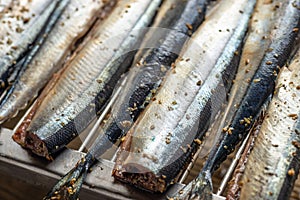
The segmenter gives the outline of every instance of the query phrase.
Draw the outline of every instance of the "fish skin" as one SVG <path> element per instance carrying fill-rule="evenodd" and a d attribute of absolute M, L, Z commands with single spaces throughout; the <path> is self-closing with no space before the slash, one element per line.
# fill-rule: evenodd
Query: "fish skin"
<path fill-rule="evenodd" d="M 14 0 L 1 0 L 0 3 L 0 20 L 4 12 L 8 12 L 10 6 L 11 8 L 12 4 L 13 6 Z"/>
<path fill-rule="evenodd" d="M 281 8 L 286 6 L 287 2 L 283 2 L 279 0 L 268 1 L 264 0 L 258 0 L 254 11 L 253 16 L 249 25 L 249 31 L 243 49 L 241 59 L 239 66 L 238 71 L 235 78 L 234 83 L 231 89 L 227 107 L 218 131 L 220 133 L 223 127 L 228 126 L 246 93 L 251 81 L 250 81 L 254 75 L 261 62 L 266 51 L 267 51 L 273 37 L 270 32 L 274 29 L 274 24 L 280 13 L 278 8 L 277 10 L 275 5 L 280 5 L 280 9 Z"/>
<path fill-rule="evenodd" d="M 44 25 L 51 16 L 52 12 L 54 12 L 56 8 L 60 3 L 60 0 L 51 1 L 49 0 L 45 0 L 42 4 L 39 0 L 34 0 L 30 2 L 26 1 L 20 1 L 20 4 L 16 4 L 12 9 L 12 12 L 5 13 L 2 17 L 1 20 L 6 22 L 0 27 L 0 82 L 1 85 L 0 90 L 0 96 L 2 96 L 5 90 L 8 85 L 8 80 L 13 73 L 15 69 L 19 67 L 16 63 L 22 60 L 35 40 L 43 29 Z M 31 15 L 34 14 L 34 17 Z M 15 17 L 20 16 L 22 17 Z"/>
<path fill-rule="evenodd" d="M 1 123 L 17 115 L 18 111 L 21 110 L 27 106 L 28 102 L 32 101 L 38 94 L 38 93 L 49 80 L 55 72 L 56 72 L 61 68 L 67 56 L 74 50 L 75 44 L 90 28 L 97 18 L 103 11 L 105 4 L 101 1 L 94 1 L 90 0 L 86 1 L 80 1 L 76 0 L 70 2 L 53 29 L 48 35 L 46 41 L 25 68 L 18 79 L 13 84 L 10 89 L 9 94 L 7 94 L 5 99 L 2 99 L 0 107 L 0 123 Z M 77 12 L 73 12 L 78 8 Z"/>
<path fill-rule="evenodd" d="M 240 195 L 241 186 L 241 179 L 243 178 L 243 174 L 245 170 L 245 165 L 247 164 L 249 155 L 252 150 L 256 140 L 261 128 L 261 125 L 265 116 L 266 115 L 263 111 L 261 115 L 259 118 L 255 123 L 249 134 L 250 134 L 249 138 L 237 165 L 234 171 L 231 179 L 228 183 L 228 186 L 226 199 L 228 200 L 232 200 L 239 199 Z"/>
<path fill-rule="evenodd" d="M 99 130 L 101 132 L 83 161 L 79 161 L 79 164 L 63 177 L 52 189 L 48 194 L 46 198 L 51 198 L 57 193 L 63 192 L 70 182 L 75 179 L 77 184 L 76 190 L 78 193 L 73 194 L 70 198 L 76 198 L 81 187 L 82 182 L 85 178 L 88 170 L 100 157 L 104 152 L 108 149 L 119 139 L 126 133 L 125 128 L 121 128 L 120 122 L 128 118 L 124 118 L 124 112 L 131 122 L 134 121 L 143 108 L 144 102 L 146 102 L 146 96 L 149 96 L 151 89 L 157 89 L 159 84 L 152 84 L 152 87 L 147 90 L 148 94 L 142 95 L 134 95 L 140 90 L 145 91 L 139 86 L 142 80 L 148 80 L 153 77 L 162 79 L 168 68 L 177 57 L 175 52 L 182 48 L 183 45 L 187 38 L 186 35 L 191 31 L 187 28 L 186 23 L 190 23 L 193 27 L 195 31 L 202 22 L 205 14 L 207 1 L 205 0 L 200 0 L 184 1 L 182 4 L 181 0 L 166 0 L 161 6 L 152 26 L 160 28 L 154 30 L 150 29 L 145 38 L 145 40 L 136 56 L 137 58 L 127 76 L 128 79 L 121 95 L 113 106 L 112 115 L 106 122 L 104 127 Z M 137 108 L 138 112 L 135 112 L 134 115 L 130 114 L 128 110 L 128 99 L 133 99 L 137 104 Z M 155 33 L 160 33 L 161 28 L 166 28 L 163 32 L 163 42 L 153 45 L 153 42 L 158 42 Z M 160 69 L 161 65 L 162 64 L 166 66 L 166 70 L 149 70 L 145 73 L 145 67 L 151 67 Z M 143 67 L 134 65 L 141 59 L 149 61 Z M 142 49 L 149 47 L 149 43 L 153 48 L 149 50 Z M 194 10 L 195 7 L 200 10 Z M 177 36 L 175 41 L 174 39 L 175 35 Z M 140 81 L 135 81 L 136 79 Z"/>
<path fill-rule="evenodd" d="M 178 59 L 173 70 L 169 72 L 155 96 L 156 100 L 151 102 L 126 135 L 119 152 L 113 174 L 115 178 L 146 190 L 154 192 L 164 192 L 171 182 L 175 182 L 181 170 L 185 168 L 191 159 L 198 145 L 193 139 L 203 139 L 204 135 L 210 124 L 210 120 L 215 117 L 222 104 L 225 95 L 229 89 L 235 73 L 231 73 L 236 70 L 239 61 L 239 57 L 236 53 L 241 47 L 246 34 L 249 20 L 256 1 L 233 3 L 233 1 L 226 1 L 219 4 L 203 24 L 192 37 L 190 41 L 183 51 L 180 59 Z M 230 16 L 224 17 L 224 13 L 230 13 Z M 204 84 L 200 87 L 199 81 Z M 242 10 L 245 12 L 238 12 Z"/>
<path fill-rule="evenodd" d="M 39 51 L 48 37 L 49 34 L 55 25 L 57 21 L 60 17 L 69 2 L 69 0 L 61 0 L 56 6 L 51 15 L 47 20 L 41 31 L 38 35 L 31 47 L 29 51 L 24 57 L 22 60 L 17 63 L 13 73 L 12 74 L 9 78 L 8 81 L 9 85 L 6 89 L 6 90 L 2 95 L 0 99 L 0 105 L 2 106 L 8 99 L 13 92 L 16 86 L 16 83 L 18 83 L 20 78 L 26 70 L 28 66 L 32 61 L 35 56 Z M 1 117 L 0 119 L 0 124 L 1 122 Z"/>
<path fill-rule="evenodd" d="M 250 80 L 251 80 L 271 42 L 272 37 L 271 32 L 274 26 L 274 23 L 279 16 L 280 12 L 278 10 L 274 9 L 276 5 L 280 5 L 281 9 L 286 6 L 287 2 L 283 3 L 279 1 L 266 2 L 265 0 L 258 0 L 251 21 L 249 29 L 249 34 L 244 46 L 240 64 L 234 83 L 231 90 L 227 107 L 221 124 L 217 132 L 221 134 L 222 129 L 230 126 L 229 122 L 231 121 L 234 114 L 242 100 L 250 84 Z M 239 185 L 245 163 L 247 162 L 247 157 L 253 146 L 261 125 L 261 119 L 260 121 L 251 132 L 250 138 L 248 143 L 232 177 L 233 177 L 229 183 L 227 195 L 226 199 L 236 199 L 240 192 L 240 185 Z"/>
<path fill-rule="evenodd" d="M 19 127 L 13 138 L 22 145 L 30 149 L 36 154 L 47 158 L 51 158 L 51 154 L 61 149 L 80 133 L 99 113 L 112 92 L 114 85 L 130 64 L 134 53 L 129 51 L 137 48 L 136 46 L 143 32 L 137 33 L 131 30 L 138 29 L 147 27 L 155 13 L 156 9 L 160 4 L 161 0 L 149 1 L 138 1 L 131 0 L 127 1 L 120 1 L 110 16 L 103 21 L 96 29 L 91 38 L 64 70 L 57 81 L 35 109 L 33 107 L 34 116 L 29 125 L 27 124 L 28 119 L 24 119 L 24 124 Z M 116 53 L 113 49 L 118 49 Z M 114 32 L 117 28 L 118 32 Z M 35 143 L 31 144 L 32 140 Z M 97 53 L 101 51 L 100 55 Z M 49 85 L 54 84 L 50 82 Z"/>
<path fill-rule="evenodd" d="M 197 0 L 189 1 L 185 8 L 184 4 L 179 4 L 183 7 L 176 6 L 179 10 L 177 12 L 176 7 L 168 11 L 170 12 L 164 11 L 169 9 L 169 5 L 175 5 L 182 0 L 167 0 L 162 6 L 152 27 L 157 27 L 169 29 L 171 31 L 164 31 L 166 34 L 162 43 L 154 45 L 154 48 L 145 52 L 143 48 L 137 53 L 137 61 L 133 64 L 145 62 L 140 66 L 139 64 L 133 66 L 127 74 L 127 83 L 123 90 L 122 94 L 118 96 L 118 100 L 112 107 L 112 118 L 108 119 L 107 125 L 102 132 L 105 133 L 104 137 L 108 137 L 112 144 L 114 143 L 124 135 L 129 127 L 126 128 L 121 125 L 123 121 L 134 121 L 144 109 L 149 102 L 147 99 L 151 98 L 154 94 L 151 92 L 158 89 L 160 83 L 171 66 L 178 56 L 177 51 L 182 48 L 187 39 L 187 35 L 190 31 L 186 26 L 187 22 L 191 24 L 195 29 L 200 26 L 204 18 L 207 1 L 205 0 Z M 99 143 L 104 144 L 99 137 L 91 151 L 91 154 L 98 158 L 106 149 L 102 149 L 102 145 L 96 145 Z M 153 42 L 150 38 L 155 34 L 156 30 L 155 29 L 153 34 L 151 29 L 148 34 L 150 35 L 144 44 L 144 45 L 148 47 L 148 41 Z M 135 108 L 135 111 L 129 111 L 128 108 Z M 197 10 L 193 9 L 198 6 L 201 11 Z M 165 68 L 165 70 L 161 69 L 162 64 Z M 181 15 L 178 14 L 180 10 Z"/>
<path fill-rule="evenodd" d="M 217 157 L 223 157 L 228 151 L 228 153 L 234 150 L 233 146 L 235 146 L 239 139 L 239 135 L 249 129 L 250 125 L 246 127 L 240 123 L 240 120 L 251 116 L 254 118 L 258 111 L 260 107 L 268 96 L 273 92 L 276 78 L 279 68 L 276 66 L 283 66 L 287 60 L 292 49 L 293 44 L 297 35 L 297 33 L 293 31 L 294 28 L 299 27 L 299 23 L 300 11 L 291 5 L 291 0 L 290 3 L 286 10 L 285 14 L 287 15 L 284 21 L 282 20 L 278 27 L 275 31 L 274 40 L 271 44 L 269 49 L 274 49 L 271 51 L 266 53 L 260 66 L 257 71 L 252 80 L 253 83 L 251 84 L 243 101 L 241 105 L 236 114 L 231 126 L 235 128 L 231 135 L 227 134 L 225 136 L 226 140 L 222 140 L 220 146 L 226 145 L 231 139 L 235 141 L 234 143 L 228 145 L 228 150 L 223 153 L 219 152 L 222 149 L 218 149 L 217 153 L 218 151 L 221 155 Z M 289 20 L 290 29 L 282 28 L 285 27 L 288 19 Z M 253 80 L 262 79 L 258 82 L 254 83 Z M 221 159 L 216 159 L 217 163 L 221 161 Z M 278 56 L 274 57 L 275 54 L 278 54 Z M 275 69 L 277 73 L 273 73 Z M 261 94 L 258 97 L 257 94 Z M 273 64 L 268 64 L 270 62 Z"/>
<path fill-rule="evenodd" d="M 211 199 L 212 186 L 211 177 L 213 173 L 234 149 L 237 144 L 243 139 L 253 124 L 262 106 L 266 100 L 272 93 L 275 87 L 275 81 L 280 67 L 284 66 L 290 55 L 294 46 L 296 45 L 296 38 L 298 33 L 295 28 L 299 29 L 300 15 L 300 10 L 294 5 L 293 1 L 289 1 L 288 5 L 282 12 L 282 17 L 279 18 L 276 24 L 276 28 L 272 34 L 274 34 L 273 40 L 269 47 L 269 50 L 265 55 L 257 71 L 252 80 L 252 82 L 244 98 L 231 123 L 232 130 L 230 134 L 222 134 L 217 145 L 212 149 L 204 166 L 196 179 L 189 183 L 189 187 L 190 189 L 192 184 L 192 194 L 209 199 Z M 245 123 L 240 122 L 246 118 L 249 118 L 252 117 L 249 124 L 245 127 Z"/>
<path fill-rule="evenodd" d="M 263 57 L 269 46 L 271 42 L 272 37 L 271 32 L 273 30 L 274 24 L 280 13 L 276 8 L 279 4 L 281 9 L 286 6 L 287 2 L 282 3 L 281 1 L 272 1 L 258 0 L 249 26 L 249 32 L 244 45 L 238 71 L 235 78 L 234 83 L 230 91 L 228 103 L 220 123 L 219 127 L 214 131 L 216 134 L 215 138 L 219 138 L 217 134 L 223 134 L 223 130 L 227 130 L 233 117 L 241 102 L 250 84 L 252 78 L 261 62 Z M 240 162 L 238 167 L 236 167 L 235 178 L 229 182 L 230 188 L 231 188 L 227 194 L 227 199 L 234 199 L 239 191 L 240 174 L 243 169 L 243 162 L 240 158 Z M 250 141 L 247 147 L 251 148 L 249 146 L 251 142 Z M 253 134 L 259 131 L 255 130 Z M 252 140 L 252 134 L 249 140 Z"/>
<path fill-rule="evenodd" d="M 267 116 L 264 121 L 260 130 L 260 132 L 248 159 L 242 181 L 244 183 L 241 189 L 241 199 L 251 199 L 255 198 L 266 199 L 289 199 L 295 181 L 299 172 L 299 167 L 300 151 L 299 149 L 300 139 L 299 135 L 300 131 L 300 90 L 295 88 L 300 86 L 300 50 L 294 60 L 288 68 L 284 67 L 279 75 L 275 93 L 273 98 L 267 111 Z M 290 116 L 291 112 L 299 117 L 299 118 Z M 293 170 L 290 175 L 289 174 L 289 170 Z"/>

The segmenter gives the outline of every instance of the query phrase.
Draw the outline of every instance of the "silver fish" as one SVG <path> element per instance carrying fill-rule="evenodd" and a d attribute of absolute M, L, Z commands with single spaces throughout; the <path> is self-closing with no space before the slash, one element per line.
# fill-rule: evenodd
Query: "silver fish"
<path fill-rule="evenodd" d="M 283 2 L 279 0 L 268 1 L 264 0 L 258 0 L 250 23 L 249 28 L 249 32 L 243 48 L 241 59 L 237 73 L 231 90 L 227 106 L 221 124 L 221 126 L 218 132 L 224 128 L 227 129 L 231 120 L 234 115 L 247 91 L 248 88 L 251 82 L 251 80 L 260 64 L 265 53 L 268 49 L 270 44 L 273 37 L 271 33 L 275 25 L 275 21 L 280 17 L 280 13 L 278 10 L 277 6 L 286 7 L 287 2 Z"/>
<path fill-rule="evenodd" d="M 258 0 L 251 21 L 249 29 L 249 34 L 246 41 L 244 46 L 240 64 L 234 83 L 231 90 L 227 107 L 221 124 L 219 128 L 218 133 L 222 133 L 222 130 L 228 131 L 229 125 L 228 123 L 230 122 L 243 98 L 250 84 L 252 78 L 261 62 L 264 55 L 268 48 L 272 38 L 271 32 L 273 29 L 276 20 L 279 16 L 280 12 L 276 11 L 278 6 L 282 7 L 285 6 L 286 2 L 280 3 L 283 1 L 272 1 Z M 256 136 L 259 131 L 260 125 L 256 125 L 258 126 L 252 131 L 247 145 L 241 158 L 234 174 L 234 178 L 230 181 L 227 197 L 229 199 L 235 199 L 239 192 L 239 187 L 240 175 L 243 169 L 244 163 L 248 154 L 252 147 Z"/>
<path fill-rule="evenodd" d="M 136 122 L 127 134 L 119 152 L 113 174 L 117 179 L 134 185 L 141 188 L 155 192 L 164 192 L 169 184 L 175 182 L 182 169 L 183 171 L 196 149 L 209 125 L 211 119 L 214 118 L 221 106 L 225 95 L 228 91 L 235 73 L 239 61 L 239 57 L 236 52 L 239 51 L 246 33 L 248 24 L 255 2 L 255 1 L 224 1 L 218 4 L 183 49 L 173 68 L 167 75 L 161 85 L 154 99 L 139 117 Z M 225 12 L 229 15 L 227 17 L 223 16 Z M 238 12 L 242 10 L 245 12 Z"/>
<path fill-rule="evenodd" d="M 79 193 L 88 171 L 102 154 L 108 150 L 111 146 L 121 139 L 137 117 L 151 98 L 152 92 L 158 88 L 160 82 L 178 56 L 180 50 L 188 38 L 188 34 L 194 32 L 199 26 L 203 22 L 206 10 L 207 0 L 192 0 L 188 1 L 178 0 L 165 0 L 161 6 L 156 16 L 151 28 L 147 32 L 140 49 L 136 55 L 136 61 L 133 62 L 132 67 L 124 79 L 119 80 L 122 82 L 121 87 L 116 87 L 116 93 L 112 95 L 111 101 L 105 109 L 107 109 L 112 102 L 112 109 L 108 119 L 105 122 L 105 126 L 97 127 L 100 133 L 97 137 L 97 139 L 93 141 L 93 145 L 83 159 L 60 180 L 45 197 L 48 199 L 66 194 L 69 198 L 76 199 Z M 81 147 L 85 147 L 90 142 L 87 138 Z M 69 193 L 65 190 L 71 188 L 77 192 Z M 193 27 L 191 30 L 186 24 Z M 122 94 L 118 94 L 120 90 L 122 90 Z M 101 121 L 98 120 L 95 126 Z M 93 135 L 91 132 L 89 136 Z"/>
<path fill-rule="evenodd" d="M 256 120 L 263 105 L 274 91 L 276 78 L 280 67 L 284 66 L 297 43 L 297 37 L 300 24 L 300 10 L 294 5 L 294 1 L 290 0 L 288 5 L 279 10 L 280 16 L 276 21 L 276 25 L 272 33 L 274 35 L 268 50 L 265 54 L 263 59 L 260 64 L 260 65 L 252 79 L 249 87 L 239 107 L 231 121 L 229 130 L 231 130 L 219 135 L 218 142 L 212 149 L 209 154 L 208 158 L 197 178 L 190 182 L 186 188 L 192 188 L 191 192 L 195 199 L 205 198 L 210 200 L 212 197 L 212 175 L 220 165 L 235 148 L 240 141 L 243 141 L 253 124 Z"/>
<path fill-rule="evenodd" d="M 241 199 L 252 199 L 256 198 L 263 199 L 288 199 L 293 187 L 295 181 L 299 172 L 300 144 L 300 69 L 300 50 L 291 64 L 288 68 L 284 67 L 281 72 L 278 79 L 275 93 L 267 111 L 267 115 L 261 127 L 260 132 L 248 159 L 242 181 L 243 185 L 241 189 Z"/>
<path fill-rule="evenodd" d="M 60 4 L 66 2 L 65 0 L 57 0 L 53 1 L 47 0 L 43 1 L 35 0 L 29 1 L 22 1 L 18 4 L 14 4 L 12 11 L 4 14 L 1 19 L 2 23 L 0 27 L 0 98 L 2 95 L 6 88 L 9 84 L 9 80 L 14 72 L 16 68 L 21 66 L 16 64 L 21 61 L 32 46 L 45 25 L 47 21 L 51 18 L 51 15 Z"/>
<path fill-rule="evenodd" d="M 129 66 L 133 57 L 134 53 L 129 51 L 137 49 L 137 45 L 144 33 L 141 29 L 147 27 L 151 22 L 156 10 L 160 4 L 161 0 L 150 1 L 150 0 L 130 0 L 126 1 L 119 1 L 112 13 L 96 28 L 91 37 L 85 45 L 69 63 L 63 71 L 56 83 L 50 82 L 51 88 L 47 93 L 32 110 L 28 117 L 15 133 L 13 138 L 20 144 L 30 149 L 35 153 L 41 156 L 51 159 L 50 155 L 63 147 L 84 130 L 93 119 L 100 113 L 102 108 L 110 96 L 117 81 Z"/>
<path fill-rule="evenodd" d="M 0 102 L 0 123 L 1 123 L 17 115 L 18 111 L 24 109 L 27 105 L 31 101 L 38 95 L 38 92 L 42 89 L 52 76 L 55 73 L 61 68 L 67 56 L 74 50 L 75 44 L 91 27 L 95 21 L 104 11 L 103 11 L 105 4 L 101 1 L 90 0 L 86 1 L 72 0 L 67 6 L 51 32 L 49 33 L 45 42 L 25 68 L 23 73 L 15 80 L 12 86 L 10 86 L 8 93 Z"/>

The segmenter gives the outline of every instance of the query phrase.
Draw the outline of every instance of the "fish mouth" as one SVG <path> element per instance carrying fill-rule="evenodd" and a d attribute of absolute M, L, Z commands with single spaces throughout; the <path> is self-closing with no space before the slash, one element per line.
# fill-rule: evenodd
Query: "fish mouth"
<path fill-rule="evenodd" d="M 48 160 L 53 160 L 53 159 L 49 154 L 46 144 L 35 134 L 27 131 L 17 131 L 12 137 L 14 141 L 23 147 L 30 150 L 34 153 L 39 156 L 45 157 Z"/>
<path fill-rule="evenodd" d="M 166 182 L 162 176 L 158 176 L 151 172 L 151 170 L 145 167 L 135 163 L 128 163 L 126 164 L 117 166 L 112 175 L 118 180 L 122 181 L 123 182 L 128 183 L 140 189 L 146 190 L 152 192 L 158 192 L 163 193 L 166 189 Z"/>

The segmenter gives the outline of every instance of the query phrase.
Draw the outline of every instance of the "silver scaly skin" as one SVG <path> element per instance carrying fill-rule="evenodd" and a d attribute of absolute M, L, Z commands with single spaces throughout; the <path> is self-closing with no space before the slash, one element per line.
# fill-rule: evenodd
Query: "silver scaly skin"
<path fill-rule="evenodd" d="M 275 21 L 279 18 L 281 13 L 280 10 L 288 5 L 288 1 L 272 1 L 258 0 L 255 8 L 249 29 L 249 34 L 244 46 L 240 64 L 234 83 L 229 96 L 229 102 L 223 117 L 223 122 L 220 126 L 218 132 L 222 134 L 222 129 L 226 130 L 230 125 L 229 123 L 234 115 L 235 112 L 238 108 L 251 82 L 252 77 L 259 66 L 262 59 L 269 46 L 271 41 L 274 36 L 271 33 L 275 25 Z M 258 124 L 251 133 L 250 137 L 241 159 L 235 170 L 233 177 L 229 183 L 227 195 L 227 199 L 236 199 L 240 192 L 240 183 L 244 169 L 244 166 L 247 161 L 247 156 L 251 150 L 257 134 L 258 134 L 261 123 Z"/>
<path fill-rule="evenodd" d="M 0 20 L 1 18 L 3 14 L 3 13 L 8 12 L 9 8 L 14 4 L 14 0 L 0 0 Z"/>
<path fill-rule="evenodd" d="M 0 123 L 4 122 L 9 119 L 17 115 L 18 111 L 24 109 L 30 101 L 32 101 L 37 96 L 39 92 L 59 69 L 61 69 L 67 57 L 74 48 L 75 44 L 91 27 L 97 18 L 104 12 L 103 10 L 105 5 L 101 0 L 99 1 L 90 0 L 86 1 L 72 0 L 68 4 L 52 31 L 48 35 L 47 39 L 28 64 L 23 72 L 14 82 L 4 98 L 0 99 Z"/>
<path fill-rule="evenodd" d="M 139 51 L 135 57 L 137 61 L 134 61 L 130 70 L 126 76 L 126 83 L 122 88 L 122 93 L 117 96 L 117 101 L 113 103 L 111 112 L 108 119 L 106 120 L 105 125 L 98 128 L 100 132 L 89 151 L 83 159 L 60 180 L 56 184 L 48 194 L 47 198 L 63 194 L 68 188 L 72 188 L 77 191 L 72 194 L 67 193 L 68 198 L 76 198 L 84 181 L 88 171 L 97 161 L 110 147 L 126 134 L 126 130 L 133 124 L 130 122 L 135 120 L 148 102 L 148 98 L 152 95 L 152 91 L 156 89 L 170 67 L 171 63 L 175 61 L 178 56 L 177 52 L 181 49 L 185 42 L 188 38 L 187 34 L 194 32 L 199 26 L 203 22 L 206 11 L 207 0 L 193 0 L 189 1 L 177 0 L 165 0 L 161 6 L 152 25 L 154 28 L 149 29 Z M 194 28 L 191 30 L 186 26 L 187 22 Z M 127 128 L 122 126 L 123 122 L 127 122 Z M 127 109 L 130 107 L 135 107 L 135 109 Z M 149 46 L 154 47 L 144 49 Z M 139 65 L 137 63 L 144 63 Z M 116 89 L 119 90 L 118 86 Z"/>
<path fill-rule="evenodd" d="M 58 151 L 66 145 L 86 128 L 91 121 L 95 119 L 110 96 L 117 81 L 130 65 L 135 50 L 144 33 L 140 29 L 145 28 L 149 25 L 157 9 L 162 0 L 149 1 L 151 0 L 128 0 L 124 1 L 119 1 L 110 15 L 93 31 L 92 36 L 86 44 L 68 64 L 54 84 L 51 80 L 48 85 L 52 85 L 51 88 L 32 110 L 28 117 L 15 133 L 14 137 L 21 145 L 30 149 L 38 155 L 51 159 L 50 154 Z"/>
<path fill-rule="evenodd" d="M 226 108 L 223 118 L 223 120 L 220 125 L 219 132 L 221 132 L 224 127 L 228 127 L 231 120 L 234 115 L 247 91 L 248 88 L 251 82 L 251 80 L 260 64 L 265 53 L 268 49 L 270 44 L 273 37 L 271 33 L 275 25 L 275 21 L 280 17 L 280 9 L 287 6 L 288 3 L 278 0 L 269 1 L 263 0 L 258 0 L 249 26 L 249 31 L 242 52 L 241 59 L 237 73 L 235 78 L 234 83 L 231 89 L 227 107 Z"/>
<path fill-rule="evenodd" d="M 169 184 L 176 181 L 176 178 L 185 167 L 190 160 L 205 132 L 210 124 L 210 120 L 214 118 L 221 106 L 229 89 L 239 61 L 239 57 L 237 53 L 242 45 L 247 29 L 249 20 L 256 1 L 223 1 L 218 4 L 200 27 L 186 44 L 182 51 L 173 68 L 166 76 L 153 99 L 145 110 L 139 117 L 127 134 L 119 152 L 113 174 L 116 179 L 135 185 L 133 186 L 156 192 L 164 192 Z"/>
<path fill-rule="evenodd" d="M 26 54 L 31 50 L 29 49 L 34 48 L 34 44 L 38 37 L 46 26 L 48 21 L 51 20 L 52 15 L 55 11 L 60 5 L 65 4 L 68 0 L 53 0 L 55 1 L 46 0 L 41 2 L 40 0 L 34 0 L 30 1 L 21 0 L 19 4 L 13 4 L 10 12 L 4 13 L 1 18 L 0 35 L 0 95 L 1 99 L 5 93 L 5 89 L 10 85 L 11 81 L 14 81 L 14 77 L 17 71 L 19 71 L 21 67 L 20 63 L 24 61 Z"/>
<path fill-rule="evenodd" d="M 281 71 L 276 86 L 275 93 L 267 111 L 266 116 L 252 150 L 249 156 L 246 166 L 242 181 L 243 185 L 241 189 L 240 199 L 252 199 L 256 198 L 263 199 L 288 199 L 293 187 L 295 181 L 299 172 L 300 146 L 300 60 L 300 50 L 288 68 L 284 67 Z"/>
<path fill-rule="evenodd" d="M 295 4 L 295 0 L 290 0 L 288 5 L 279 10 L 280 16 L 276 21 L 274 30 L 272 32 L 273 38 L 268 50 L 265 54 L 256 72 L 251 81 L 251 83 L 239 107 L 233 117 L 228 128 L 231 131 L 226 131 L 218 137 L 218 142 L 212 149 L 204 166 L 196 179 L 189 183 L 192 187 L 192 194 L 199 199 L 203 198 L 210 199 L 212 198 L 212 184 L 211 177 L 228 155 L 233 152 L 237 144 L 245 138 L 257 118 L 262 107 L 266 101 L 273 93 L 278 72 L 285 64 L 288 60 L 293 50 L 297 45 L 297 40 L 296 40 L 300 26 L 300 10 Z"/>

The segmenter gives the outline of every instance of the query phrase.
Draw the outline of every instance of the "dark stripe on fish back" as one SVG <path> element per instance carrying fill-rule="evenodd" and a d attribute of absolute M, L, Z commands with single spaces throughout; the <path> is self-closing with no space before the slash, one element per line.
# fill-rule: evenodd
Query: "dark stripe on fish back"
<path fill-rule="evenodd" d="M 23 70 L 24 65 L 29 64 L 26 62 L 29 62 L 32 58 L 32 57 L 40 47 L 43 43 L 45 39 L 44 35 L 47 35 L 51 30 L 60 16 L 65 7 L 68 0 L 56 0 L 55 7 L 46 21 L 44 25 L 41 29 L 41 31 L 36 37 L 32 44 L 29 44 L 26 51 L 25 51 L 20 55 L 16 61 L 16 64 L 12 64 L 5 73 L 2 74 L 0 80 L 4 83 L 4 87 L 0 86 L 0 97 L 2 98 L 1 96 L 10 85 L 12 80 L 13 81 L 14 81 L 24 69 Z M 15 76 L 17 77 L 10 77 L 12 76 L 16 75 Z M 4 99 L 1 99 L 1 104 L 3 100 Z M 17 70 L 16 74 L 15 70 Z"/>
<path fill-rule="evenodd" d="M 6 93 L 3 98 L 2 95 L 0 101 L 0 106 L 4 106 L 3 105 L 7 100 L 14 90 L 15 86 L 15 82 L 18 82 L 22 74 L 25 70 L 46 40 L 49 34 L 55 25 L 57 21 L 66 7 L 68 3 L 68 0 L 62 0 L 57 3 L 56 7 L 51 14 L 47 20 L 41 31 L 37 36 L 35 40 L 32 45 L 32 47 L 28 49 L 28 51 L 24 53 L 22 60 L 19 61 L 15 66 L 10 68 L 10 71 L 4 74 L 6 78 L 1 80 L 6 80 L 7 88 L 1 88 L 0 86 L 0 94 L 2 93 L 1 89 L 6 90 L 8 91 Z M 15 70 L 12 76 L 11 70 Z"/>
<path fill-rule="evenodd" d="M 298 32 L 294 30 L 299 26 L 300 10 L 291 5 L 285 11 L 285 15 L 276 30 L 273 42 L 270 46 L 269 50 L 265 55 L 260 66 L 252 80 L 252 82 L 233 120 L 231 125 L 234 129 L 230 135 L 228 134 L 224 135 L 219 144 L 210 154 L 208 161 L 203 170 L 209 169 L 210 172 L 215 171 L 219 166 L 235 148 L 239 141 L 246 136 L 246 134 L 250 129 L 254 121 L 253 119 L 250 124 L 240 123 L 245 118 L 251 118 L 255 119 L 261 107 L 269 96 L 274 91 L 275 83 L 280 67 L 284 66 L 293 48 Z M 225 145 L 227 148 L 223 148 Z"/>
<path fill-rule="evenodd" d="M 87 124 L 90 124 L 95 117 L 95 115 L 99 116 L 105 107 L 106 102 L 112 94 L 114 87 L 115 83 L 119 81 L 119 75 L 125 72 L 125 71 L 130 65 L 135 54 L 135 50 L 120 57 L 119 59 L 122 64 L 114 74 L 107 84 L 106 83 L 104 88 L 100 91 L 92 102 L 72 120 L 67 124 L 65 125 L 55 133 L 51 135 L 43 140 L 48 150 L 49 154 L 55 153 L 56 151 L 60 149 L 66 145 L 66 141 L 71 141 L 80 133 L 86 128 Z M 126 59 L 123 61 L 122 63 L 122 59 Z"/>
<path fill-rule="evenodd" d="M 203 140 L 206 132 L 210 126 L 211 121 L 216 115 L 223 102 L 221 97 L 218 95 L 222 95 L 225 87 L 226 93 L 229 92 L 235 73 L 234 73 L 237 68 L 240 58 L 239 56 L 234 56 L 229 65 L 228 69 L 223 71 L 222 75 L 221 73 L 222 78 L 218 84 L 217 88 L 211 93 L 213 93 L 199 115 L 199 124 L 197 132 L 195 139 Z M 183 143 L 192 146 L 188 149 L 187 153 L 182 154 L 182 150 L 178 148 L 176 155 L 183 154 L 170 165 L 163 168 L 159 174 L 167 177 L 165 181 L 169 183 L 176 178 L 177 174 L 179 174 L 181 170 L 186 168 L 186 166 L 190 163 L 193 156 L 199 146 L 196 142 L 189 144 L 189 137 L 186 137 L 186 142 Z M 240 50 L 242 45 L 241 43 L 239 48 Z M 191 133 L 190 132 L 191 136 L 195 133 Z M 190 133 L 185 133 L 188 134 Z"/>
<path fill-rule="evenodd" d="M 159 85 L 158 82 L 162 80 L 168 69 L 170 69 L 172 62 L 174 62 L 178 55 L 183 45 L 188 38 L 200 25 L 203 21 L 205 16 L 207 0 L 194 0 L 190 1 L 185 1 L 181 4 L 177 5 L 174 5 L 174 8 L 169 10 L 164 18 L 159 26 L 159 27 L 171 29 L 166 31 L 165 38 L 161 44 L 156 44 L 160 47 L 151 49 L 147 54 L 144 63 L 142 63 L 143 67 L 143 74 L 136 77 L 134 82 L 135 82 L 137 87 L 130 98 L 129 103 L 129 107 L 134 107 L 134 103 L 136 104 L 137 110 L 133 111 L 132 118 L 135 120 L 140 113 L 145 107 L 149 102 L 145 102 L 146 97 L 150 94 L 152 89 L 157 89 Z M 162 64 L 166 70 L 161 70 Z M 184 7 L 184 11 L 182 12 L 182 7 Z M 180 16 L 177 14 L 183 12 Z"/>
<path fill-rule="evenodd" d="M 291 194 L 294 187 L 294 184 L 298 176 L 297 175 L 299 174 L 300 162 L 300 150 L 299 146 L 296 146 L 296 150 L 295 154 L 292 159 L 288 168 L 286 169 L 293 169 L 295 173 L 290 175 L 288 174 L 286 174 L 286 176 L 279 194 L 278 199 L 289 199 L 289 196 L 287 196 L 287 194 L 290 195 Z M 298 120 L 296 124 L 295 131 L 294 129 L 295 134 L 300 134 L 300 118 L 298 118 Z"/>

